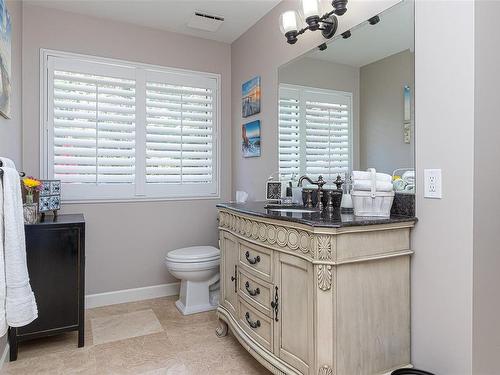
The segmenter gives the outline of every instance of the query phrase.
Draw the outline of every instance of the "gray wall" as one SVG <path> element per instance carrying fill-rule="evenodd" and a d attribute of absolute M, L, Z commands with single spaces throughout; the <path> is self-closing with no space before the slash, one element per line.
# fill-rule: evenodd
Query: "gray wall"
<path fill-rule="evenodd" d="M 415 50 L 416 108 L 416 156 L 417 176 L 423 176 L 423 168 L 443 168 L 444 197 L 440 200 L 423 199 L 422 178 L 417 179 L 417 214 L 420 219 L 412 236 L 412 246 L 416 253 L 412 262 L 412 360 L 415 366 L 425 368 L 438 374 L 466 375 L 471 373 L 472 275 L 473 110 L 473 2 L 452 1 L 440 2 L 416 1 L 416 46 Z M 233 190 L 245 188 L 253 199 L 264 197 L 264 182 L 269 175 L 278 169 L 276 140 L 277 136 L 277 71 L 279 66 L 320 43 L 321 37 L 308 33 L 294 46 L 288 45 L 279 33 L 279 13 L 299 2 L 286 1 L 280 4 L 232 44 L 232 115 L 234 125 L 241 125 L 240 95 L 241 83 L 256 75 L 262 76 L 262 113 L 258 116 L 262 122 L 262 154 L 261 158 L 243 159 L 238 147 L 233 147 Z M 397 2 L 380 2 L 352 1 L 347 15 L 340 18 L 339 33 L 368 18 Z M 240 134 L 233 131 L 233 144 L 239 145 Z"/>
<path fill-rule="evenodd" d="M 373 167 L 382 172 L 391 174 L 396 168 L 403 168 L 414 167 L 414 139 L 413 134 L 410 144 L 405 144 L 403 136 L 404 102 L 403 97 L 403 87 L 408 84 L 411 89 L 411 97 L 414 98 L 414 54 L 407 50 L 364 66 L 360 68 L 360 129 L 359 133 L 360 141 L 360 166 L 362 170 Z"/>
<path fill-rule="evenodd" d="M 21 72 L 22 50 L 21 46 L 22 26 L 22 4 L 18 1 L 7 1 L 7 8 L 11 15 L 12 27 L 12 60 L 11 65 L 12 69 L 11 86 L 11 119 L 6 119 L 0 116 L 0 156 L 11 158 L 15 162 L 18 169 L 22 168 L 22 124 L 21 101 L 21 87 L 22 81 Z"/>
<path fill-rule="evenodd" d="M 341 91 L 351 92 L 353 95 L 353 166 L 357 170 L 359 163 L 359 82 L 360 77 L 359 72 L 359 68 L 352 66 L 306 57 L 295 60 L 279 69 L 279 83 L 285 83 Z"/>
<path fill-rule="evenodd" d="M 413 233 L 413 247 L 415 254 L 412 260 L 412 360 L 414 365 L 437 374 L 471 375 L 472 333 L 472 219 L 473 196 L 474 82 L 474 3 L 470 1 L 416 1 L 416 25 L 415 68 L 416 150 L 417 184 L 416 207 L 419 220 Z M 443 178 L 443 200 L 423 199 L 423 168 L 442 168 Z"/>
<path fill-rule="evenodd" d="M 482 1 L 475 2 L 475 79 L 474 180 L 474 252 L 473 265 L 474 277 L 473 322 L 473 375 L 487 375 L 499 373 L 498 366 L 498 359 L 500 352 L 500 301 L 498 289 L 500 285 L 500 255 L 499 246 L 500 240 L 499 227 L 500 197 L 494 188 L 500 185 L 500 178 L 498 165 L 500 161 L 500 149 L 498 144 L 500 137 L 498 110 L 500 79 L 498 68 L 500 64 L 500 54 L 498 50 L 500 43 L 500 35 L 498 31 L 498 14 L 500 14 L 500 3 L 496 1 Z"/>
<path fill-rule="evenodd" d="M 216 73 L 222 74 L 222 164 L 220 170 L 222 178 L 222 201 L 230 199 L 231 145 L 230 106 L 231 70 L 229 45 L 222 43 L 105 20 L 24 4 L 23 43 L 23 152 L 24 168 L 29 174 L 39 175 L 39 48 L 45 48 Z M 163 260 L 167 251 L 177 248 L 192 245 L 217 245 L 216 214 L 215 205 L 219 200 L 208 200 L 64 205 L 63 213 L 84 212 L 87 223 L 86 243 L 87 247 L 86 293 L 90 294 L 162 284 L 175 281 L 165 268 Z"/>

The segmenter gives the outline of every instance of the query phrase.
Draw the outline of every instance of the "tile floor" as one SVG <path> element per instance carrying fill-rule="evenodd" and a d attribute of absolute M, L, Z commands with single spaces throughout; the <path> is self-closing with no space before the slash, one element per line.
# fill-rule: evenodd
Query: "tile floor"
<path fill-rule="evenodd" d="M 76 347 L 76 333 L 70 333 L 20 344 L 18 361 L 6 363 L 0 374 L 48 374 L 53 375 L 64 374 L 89 374 L 192 375 L 218 375 L 227 374 L 250 375 L 268 375 L 268 371 L 246 352 L 231 334 L 223 338 L 217 338 L 214 331 L 217 324 L 215 312 L 203 313 L 184 317 L 177 310 L 174 304 L 176 298 L 168 297 L 91 309 L 86 311 L 86 346 L 80 349 Z"/>

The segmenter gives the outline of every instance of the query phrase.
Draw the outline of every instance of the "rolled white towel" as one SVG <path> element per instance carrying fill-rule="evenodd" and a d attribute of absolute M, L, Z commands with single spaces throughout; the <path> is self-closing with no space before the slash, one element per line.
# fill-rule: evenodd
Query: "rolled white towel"
<path fill-rule="evenodd" d="M 408 184 L 414 184 L 415 182 L 415 172 L 413 171 L 407 171 L 403 173 L 402 177 L 403 181 L 404 181 Z"/>
<path fill-rule="evenodd" d="M 352 179 L 353 181 L 358 180 L 371 180 L 373 174 L 369 171 L 352 171 Z M 388 174 L 382 173 L 376 173 L 376 180 L 382 182 L 387 182 L 391 183 L 392 181 L 392 176 Z"/>
<path fill-rule="evenodd" d="M 403 180 L 402 179 L 398 179 L 393 181 L 393 186 L 395 191 L 402 191 L 406 189 L 407 183 Z"/>
<path fill-rule="evenodd" d="M 372 183 L 370 180 L 354 180 L 353 183 L 353 190 L 356 191 L 371 191 Z M 390 182 L 377 181 L 376 184 L 376 191 L 381 192 L 388 192 L 393 191 L 393 184 Z"/>

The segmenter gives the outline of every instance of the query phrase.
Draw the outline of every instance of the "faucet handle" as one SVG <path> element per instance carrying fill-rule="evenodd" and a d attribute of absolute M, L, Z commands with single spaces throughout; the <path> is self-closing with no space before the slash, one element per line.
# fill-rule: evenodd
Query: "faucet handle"
<path fill-rule="evenodd" d="M 325 182 L 322 175 L 321 175 L 318 177 L 317 184 L 320 189 L 325 185 L 326 181 Z"/>

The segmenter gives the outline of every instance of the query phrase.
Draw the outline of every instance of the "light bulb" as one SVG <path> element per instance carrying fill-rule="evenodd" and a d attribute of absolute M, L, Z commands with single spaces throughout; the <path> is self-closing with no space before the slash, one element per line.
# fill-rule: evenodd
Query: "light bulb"
<path fill-rule="evenodd" d="M 302 0 L 302 5 L 304 18 L 306 19 L 310 17 L 315 17 L 319 16 L 319 11 L 318 0 Z"/>
<path fill-rule="evenodd" d="M 283 13 L 282 12 L 281 19 L 281 31 L 285 34 L 289 32 L 296 31 L 297 31 L 298 27 L 297 26 L 297 15 L 295 11 L 291 10 Z"/>

